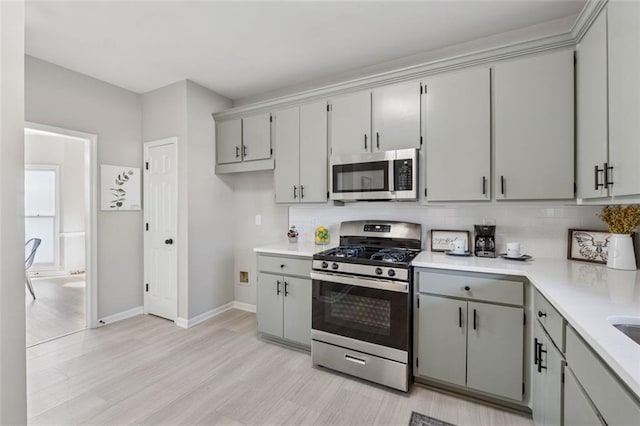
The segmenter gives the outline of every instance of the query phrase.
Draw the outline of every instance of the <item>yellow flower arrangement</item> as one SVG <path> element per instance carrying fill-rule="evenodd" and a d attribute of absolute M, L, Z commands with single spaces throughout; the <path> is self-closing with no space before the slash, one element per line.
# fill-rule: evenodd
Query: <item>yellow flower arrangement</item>
<path fill-rule="evenodd" d="M 613 206 L 605 206 L 599 215 L 600 219 L 606 224 L 608 225 L 609 231 L 614 234 L 628 234 L 634 231 L 640 224 L 640 205 L 630 205 L 626 206 L 617 205 Z"/>

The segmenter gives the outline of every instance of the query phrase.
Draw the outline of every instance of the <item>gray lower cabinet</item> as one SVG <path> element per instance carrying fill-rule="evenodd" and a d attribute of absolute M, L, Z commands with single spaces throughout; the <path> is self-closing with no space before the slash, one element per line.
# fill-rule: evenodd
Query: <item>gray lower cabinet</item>
<path fill-rule="evenodd" d="M 562 381 L 564 358 L 545 331 L 539 321 L 535 320 L 534 325 L 533 363 L 532 378 L 532 408 L 534 423 L 538 425 L 562 425 L 563 400 Z"/>
<path fill-rule="evenodd" d="M 299 346 L 310 347 L 311 343 L 311 305 L 312 281 L 308 276 L 311 269 L 311 260 L 304 258 L 295 258 L 275 256 L 258 255 L 258 268 L 259 272 L 257 286 L 257 327 L 259 332 L 274 338 L 280 339 L 287 343 L 292 343 Z"/>
<path fill-rule="evenodd" d="M 430 382 L 434 381 L 463 388 L 503 399 L 521 402 L 523 398 L 523 359 L 524 329 L 523 282 L 486 274 L 455 273 L 446 271 L 422 270 L 418 269 L 418 289 L 415 338 L 416 358 L 415 376 Z M 505 306 L 512 303 L 520 306 Z"/>
<path fill-rule="evenodd" d="M 564 425 L 569 426 L 600 426 L 604 424 L 601 420 L 596 410 L 573 374 L 570 369 L 566 368 L 565 371 L 564 394 Z"/>

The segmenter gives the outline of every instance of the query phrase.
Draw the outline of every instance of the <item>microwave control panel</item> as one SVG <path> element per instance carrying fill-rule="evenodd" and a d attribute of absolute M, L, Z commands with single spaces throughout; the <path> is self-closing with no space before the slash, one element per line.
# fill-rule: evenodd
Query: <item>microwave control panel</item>
<path fill-rule="evenodd" d="M 395 191 L 409 191 L 413 190 L 412 186 L 413 178 L 412 174 L 413 172 L 413 159 L 402 159 L 400 160 L 394 160 L 394 173 Z"/>

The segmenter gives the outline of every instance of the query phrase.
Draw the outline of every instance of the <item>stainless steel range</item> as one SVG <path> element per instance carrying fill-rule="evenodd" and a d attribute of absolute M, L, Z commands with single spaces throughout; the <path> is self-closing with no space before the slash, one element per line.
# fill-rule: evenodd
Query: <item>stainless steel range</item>
<path fill-rule="evenodd" d="M 340 246 L 313 256 L 312 287 L 312 364 L 333 369 L 407 392 L 411 381 L 412 283 L 411 261 L 421 250 L 421 224 L 387 221 L 351 221 L 342 223 L 340 227 Z"/>

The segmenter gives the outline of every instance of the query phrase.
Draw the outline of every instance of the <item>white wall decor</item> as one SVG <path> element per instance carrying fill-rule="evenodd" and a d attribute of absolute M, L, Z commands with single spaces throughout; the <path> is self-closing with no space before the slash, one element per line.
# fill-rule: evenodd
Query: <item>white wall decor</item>
<path fill-rule="evenodd" d="M 106 165 L 101 165 L 101 211 L 137 211 L 141 210 L 141 194 L 140 169 L 131 167 Z"/>

